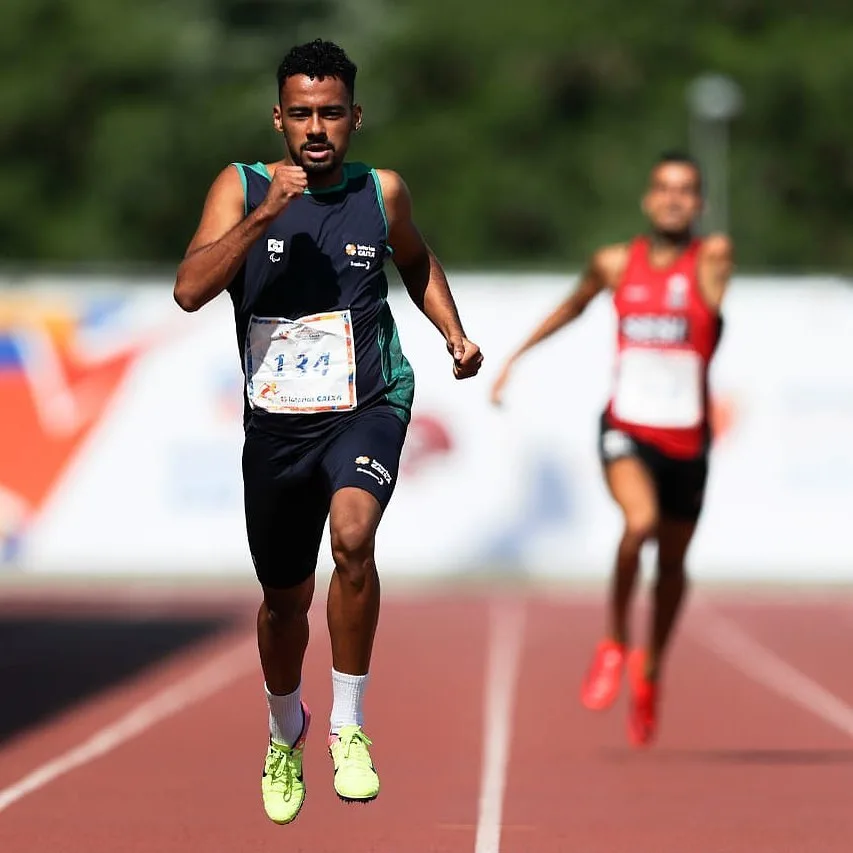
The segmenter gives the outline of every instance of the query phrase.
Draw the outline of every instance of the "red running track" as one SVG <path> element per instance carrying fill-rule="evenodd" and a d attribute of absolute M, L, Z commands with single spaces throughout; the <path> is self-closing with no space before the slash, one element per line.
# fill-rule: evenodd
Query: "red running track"
<path fill-rule="evenodd" d="M 625 745 L 625 699 L 605 714 L 592 715 L 579 706 L 578 685 L 602 621 L 601 600 L 506 591 L 501 598 L 451 592 L 385 599 L 366 713 L 383 787 L 379 800 L 367 806 L 343 805 L 334 796 L 324 734 L 330 702 L 328 641 L 321 606 L 312 613 L 313 634 L 303 688 L 315 717 L 306 752 L 307 803 L 295 824 L 277 828 L 263 816 L 258 787 L 265 746 L 266 711 L 251 633 L 252 604 L 246 603 L 246 622 L 232 635 L 214 639 L 153 668 L 133 681 L 6 745 L 0 753 L 0 851 L 13 853 L 49 850 L 67 853 L 301 851 L 313 853 L 529 853 L 838 853 L 849 850 L 853 831 L 853 689 L 844 657 L 853 628 L 851 608 L 836 598 L 767 599 L 704 598 L 689 604 L 670 657 L 660 736 L 655 746 L 639 753 Z M 21 780 L 82 744 L 77 766 L 44 775 L 26 792 Z M 129 724 L 135 736 L 109 743 L 116 722 Z M 495 757 L 506 747 L 506 761 L 481 762 L 484 740 Z"/>

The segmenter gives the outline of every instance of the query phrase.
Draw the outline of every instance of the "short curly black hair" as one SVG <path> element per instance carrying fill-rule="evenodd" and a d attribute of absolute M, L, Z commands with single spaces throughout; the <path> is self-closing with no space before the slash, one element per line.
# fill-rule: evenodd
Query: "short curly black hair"
<path fill-rule="evenodd" d="M 698 160 L 686 152 L 680 149 L 667 149 L 660 153 L 653 165 L 653 170 L 659 167 L 670 163 L 690 166 L 694 169 L 697 179 L 697 188 L 701 193 L 703 188 L 703 171 Z"/>
<path fill-rule="evenodd" d="M 305 75 L 311 78 L 323 79 L 327 76 L 337 78 L 343 81 L 351 97 L 354 101 L 357 67 L 350 59 L 342 48 L 333 42 L 319 39 L 295 46 L 285 56 L 278 68 L 277 75 L 278 88 L 280 93 L 286 78 L 297 75 Z"/>

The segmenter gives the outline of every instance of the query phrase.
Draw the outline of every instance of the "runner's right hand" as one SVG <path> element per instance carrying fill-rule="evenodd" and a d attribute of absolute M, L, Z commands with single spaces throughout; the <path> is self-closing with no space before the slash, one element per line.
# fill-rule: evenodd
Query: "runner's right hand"
<path fill-rule="evenodd" d="M 264 200 L 260 206 L 266 209 L 271 214 L 276 215 L 285 209 L 293 198 L 300 196 L 307 187 L 307 174 L 301 166 L 283 165 L 277 167 Z"/>

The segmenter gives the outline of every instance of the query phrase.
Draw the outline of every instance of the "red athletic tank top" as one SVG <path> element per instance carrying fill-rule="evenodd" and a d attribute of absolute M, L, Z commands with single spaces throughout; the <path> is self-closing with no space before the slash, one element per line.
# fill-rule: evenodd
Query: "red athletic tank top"
<path fill-rule="evenodd" d="M 631 241 L 627 266 L 613 297 L 618 323 L 616 360 L 612 392 L 606 411 L 606 419 L 609 425 L 657 448 L 667 455 L 678 458 L 694 458 L 706 450 L 710 437 L 708 414 L 708 369 L 718 342 L 721 324 L 718 313 L 707 305 L 699 289 L 697 263 L 702 241 L 695 238 L 673 264 L 665 268 L 652 267 L 649 261 L 649 240 L 643 236 Z"/>

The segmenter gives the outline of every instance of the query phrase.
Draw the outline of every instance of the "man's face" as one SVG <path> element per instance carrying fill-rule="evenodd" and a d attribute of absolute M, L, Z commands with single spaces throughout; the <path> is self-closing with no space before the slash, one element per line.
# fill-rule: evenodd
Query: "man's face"
<path fill-rule="evenodd" d="M 665 235 L 680 235 L 690 230 L 702 209 L 702 200 L 699 173 L 690 163 L 665 163 L 656 167 L 651 173 L 649 186 L 643 200 L 643 209 L 655 230 Z"/>
<path fill-rule="evenodd" d="M 274 126 L 283 133 L 290 159 L 310 174 L 320 175 L 336 171 L 344 161 L 352 132 L 361 124 L 361 107 L 352 104 L 347 88 L 341 79 L 326 76 L 323 80 L 302 75 L 295 75 L 286 79 L 280 91 L 280 103 L 274 107 Z"/>

